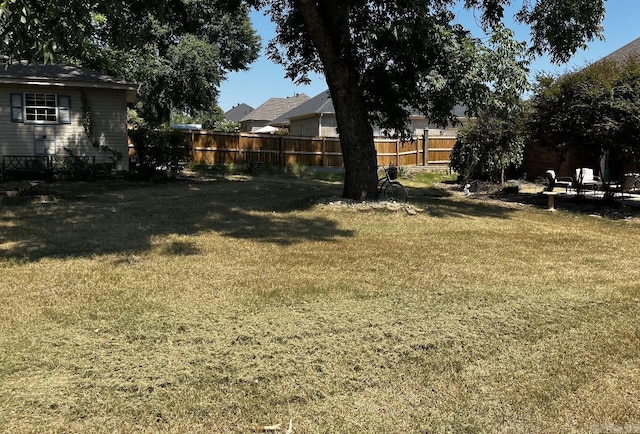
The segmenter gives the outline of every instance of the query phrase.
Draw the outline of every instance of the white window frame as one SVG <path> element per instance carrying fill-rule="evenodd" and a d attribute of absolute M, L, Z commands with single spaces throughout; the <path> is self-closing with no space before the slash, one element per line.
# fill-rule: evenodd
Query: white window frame
<path fill-rule="evenodd" d="M 25 92 L 24 97 L 25 123 L 38 124 L 58 124 L 57 94 L 51 93 L 45 93 Z"/>
<path fill-rule="evenodd" d="M 11 93 L 11 118 L 12 122 L 41 125 L 71 124 L 71 97 L 67 95 L 60 95 L 56 93 L 44 92 Z"/>

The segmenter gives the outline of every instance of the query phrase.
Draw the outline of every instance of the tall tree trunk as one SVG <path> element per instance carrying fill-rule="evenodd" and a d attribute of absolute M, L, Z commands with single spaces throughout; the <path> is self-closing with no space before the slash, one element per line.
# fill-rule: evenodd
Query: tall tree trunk
<path fill-rule="evenodd" d="M 374 199 L 377 192 L 377 157 L 373 137 L 373 130 L 370 124 L 367 110 L 357 86 L 349 86 L 345 78 L 327 79 L 336 112 L 337 122 L 345 169 L 345 178 L 343 192 L 343 197 L 357 200 Z"/>
<path fill-rule="evenodd" d="M 156 105 L 157 114 L 158 116 L 158 120 L 160 124 L 169 124 L 171 119 L 171 108 L 167 105 L 160 103 Z"/>
<path fill-rule="evenodd" d="M 371 199 L 375 198 L 377 189 L 377 159 L 373 136 L 373 129 L 369 122 L 368 110 L 361 87 L 359 71 L 354 61 L 349 24 L 349 14 L 350 2 L 339 0 L 292 0 L 302 17 L 310 38 L 315 46 L 322 64 L 335 109 L 345 169 L 345 177 L 343 197 L 358 200 Z"/>

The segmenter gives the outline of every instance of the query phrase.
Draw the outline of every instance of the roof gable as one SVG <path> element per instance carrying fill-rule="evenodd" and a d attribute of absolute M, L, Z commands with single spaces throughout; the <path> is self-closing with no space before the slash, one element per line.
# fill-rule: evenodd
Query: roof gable
<path fill-rule="evenodd" d="M 226 119 L 232 122 L 239 122 L 247 115 L 254 110 L 254 108 L 244 103 L 241 103 L 231 109 L 225 113 L 225 119 Z"/>
<path fill-rule="evenodd" d="M 286 112 L 308 100 L 308 96 L 304 94 L 298 94 L 293 97 L 279 98 L 271 98 L 241 119 L 241 122 L 248 121 L 271 121 Z"/>
<path fill-rule="evenodd" d="M 335 114 L 335 110 L 333 104 L 329 90 L 326 90 L 294 108 L 281 115 L 272 121 L 271 124 L 276 125 L 287 125 L 291 119 L 306 117 L 318 114 Z"/>

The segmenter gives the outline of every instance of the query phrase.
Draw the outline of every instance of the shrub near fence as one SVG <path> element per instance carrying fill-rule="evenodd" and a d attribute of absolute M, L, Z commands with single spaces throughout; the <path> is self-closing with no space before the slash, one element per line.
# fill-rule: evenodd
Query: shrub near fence
<path fill-rule="evenodd" d="M 197 164 L 217 165 L 222 164 L 241 164 L 248 161 L 253 161 L 273 165 L 297 164 L 311 166 L 342 167 L 343 163 L 339 138 L 325 137 L 308 137 L 247 133 L 228 133 L 200 130 L 183 132 L 189 137 L 192 150 L 192 161 Z M 378 159 L 378 165 L 387 165 L 391 163 L 398 166 L 427 166 L 448 169 L 450 152 L 456 142 L 456 137 L 426 136 L 403 142 L 399 140 L 386 138 L 376 138 L 375 143 Z"/>

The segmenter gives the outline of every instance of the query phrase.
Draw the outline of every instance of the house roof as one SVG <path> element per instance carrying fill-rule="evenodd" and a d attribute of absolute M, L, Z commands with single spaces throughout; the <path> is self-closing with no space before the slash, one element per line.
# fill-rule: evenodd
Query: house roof
<path fill-rule="evenodd" d="M 225 112 L 225 119 L 232 122 L 240 122 L 242 118 L 254 110 L 254 108 L 244 103 L 242 103 L 235 106 L 231 109 Z"/>
<path fill-rule="evenodd" d="M 286 112 L 308 100 L 308 96 L 304 94 L 298 94 L 292 97 L 280 98 L 271 98 L 241 119 L 241 122 L 248 121 L 264 121 L 269 122 Z"/>
<path fill-rule="evenodd" d="M 329 90 L 326 90 L 273 120 L 270 124 L 277 126 L 284 126 L 289 125 L 290 120 L 322 114 L 335 114 L 335 110 Z M 462 105 L 456 105 L 452 111 L 452 115 L 459 118 L 466 117 L 466 107 Z M 411 117 L 424 117 L 424 115 L 416 110 L 411 110 Z"/>
<path fill-rule="evenodd" d="M 36 65 L 32 64 L 15 63 L 7 65 L 0 65 L 0 84 L 13 84 L 69 87 L 102 88 L 123 90 L 127 92 L 127 98 L 129 102 L 135 101 L 135 93 L 137 90 L 137 84 L 129 82 L 85 68 L 59 64 Z"/>
<path fill-rule="evenodd" d="M 335 110 L 333 104 L 329 90 L 326 90 L 297 106 L 276 118 L 269 124 L 282 126 L 289 124 L 291 119 L 300 118 L 321 114 L 335 114 Z"/>
<path fill-rule="evenodd" d="M 609 54 L 600 60 L 622 61 L 626 59 L 631 56 L 636 56 L 640 57 L 640 38 L 638 38 Z"/>

